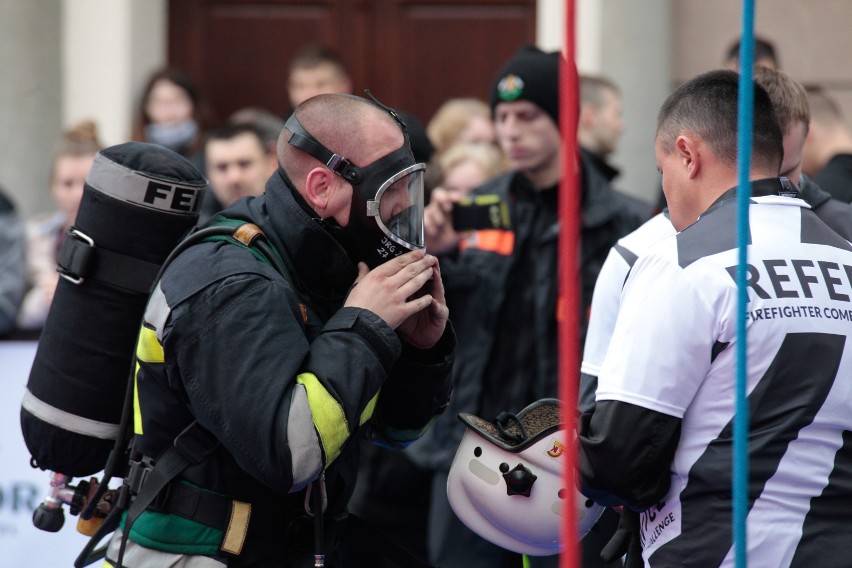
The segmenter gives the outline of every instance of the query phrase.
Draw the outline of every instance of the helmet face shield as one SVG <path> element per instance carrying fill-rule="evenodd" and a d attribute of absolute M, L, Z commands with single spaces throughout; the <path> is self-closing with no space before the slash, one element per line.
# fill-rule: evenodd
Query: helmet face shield
<path fill-rule="evenodd" d="M 381 185 L 373 200 L 367 200 L 367 216 L 374 217 L 381 231 L 394 242 L 410 250 L 424 247 L 424 230 L 423 226 L 424 194 L 423 176 L 425 169 L 425 164 L 414 164 L 395 174 Z"/>

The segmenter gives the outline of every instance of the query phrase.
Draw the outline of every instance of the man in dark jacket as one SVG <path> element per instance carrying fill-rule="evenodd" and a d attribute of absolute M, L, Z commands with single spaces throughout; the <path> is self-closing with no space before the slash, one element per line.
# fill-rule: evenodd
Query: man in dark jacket
<path fill-rule="evenodd" d="M 465 429 L 455 416 L 464 411 L 491 420 L 503 411 L 518 411 L 537 399 L 557 396 L 557 255 L 559 227 L 557 205 L 558 186 L 562 173 L 558 91 L 559 55 L 524 46 L 499 71 L 490 94 L 498 140 L 514 170 L 474 190 L 477 195 L 496 194 L 509 209 L 510 227 L 472 232 L 460 243 L 453 262 L 444 262 L 448 302 L 453 310 L 453 322 L 460 339 L 454 383 L 454 398 L 449 409 L 423 441 L 406 452 L 417 464 L 434 470 L 430 535 L 430 560 L 446 568 L 520 566 L 520 558 L 473 535 L 452 514 L 446 496 L 446 476 Z M 582 204 L 580 265 L 582 289 L 580 301 L 582 336 L 596 278 L 608 252 L 618 238 L 636 229 L 646 218 L 632 215 L 619 194 L 611 189 L 607 181 L 582 161 Z"/>
<path fill-rule="evenodd" d="M 193 245 L 169 265 L 149 302 L 138 348 L 136 448 L 158 466 L 187 431 L 202 461 L 183 470 L 131 526 L 122 565 L 130 567 L 188 562 L 186 566 L 302 566 L 314 559 L 314 530 L 322 530 L 331 567 L 349 566 L 356 561 L 346 539 L 346 505 L 355 483 L 360 440 L 366 439 L 401 448 L 416 439 L 447 404 L 450 393 L 449 374 L 455 346 L 437 260 L 422 248 L 422 165 L 414 162 L 406 135 L 396 115 L 370 101 L 349 95 L 330 94 L 315 97 L 297 107 L 278 140 L 279 171 L 270 178 L 264 195 L 240 201 L 222 215 L 248 224 L 239 229 L 271 244 L 269 252 L 220 240 Z M 125 523 L 113 539 L 106 557 L 115 565 Z"/>

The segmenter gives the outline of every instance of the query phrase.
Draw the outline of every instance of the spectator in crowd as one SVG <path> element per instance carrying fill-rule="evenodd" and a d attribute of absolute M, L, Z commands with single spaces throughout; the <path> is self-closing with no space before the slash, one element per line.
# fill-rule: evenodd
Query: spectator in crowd
<path fill-rule="evenodd" d="M 624 122 L 622 116 L 621 92 L 613 82 L 605 77 L 588 75 L 580 75 L 580 112 L 578 122 L 578 142 L 587 160 L 595 166 L 599 173 L 610 182 L 619 175 L 619 171 L 608 162 L 610 156 L 617 151 L 619 142 L 624 130 Z"/>
<path fill-rule="evenodd" d="M 754 64 L 757 66 L 763 66 L 775 69 L 780 69 L 780 63 L 775 46 L 772 42 L 764 38 L 759 37 L 755 37 L 754 54 Z M 741 39 L 737 39 L 728 48 L 725 52 L 724 67 L 731 70 L 738 71 L 741 45 Z"/>
<path fill-rule="evenodd" d="M 288 87 L 288 96 L 290 105 L 293 109 L 306 99 L 319 94 L 332 93 L 351 93 L 353 89 L 352 81 L 342 56 L 332 49 L 318 44 L 307 44 L 292 59 L 289 66 Z"/>
<path fill-rule="evenodd" d="M 580 93 L 580 113 L 578 119 L 578 127 L 577 138 L 584 164 L 609 183 L 613 182 L 620 173 L 608 160 L 617 151 L 619 142 L 625 128 L 622 116 L 622 105 L 621 92 L 615 83 L 605 77 L 589 75 L 579 75 Z M 623 206 L 630 208 L 634 215 L 647 219 L 653 214 L 653 206 L 649 203 L 615 190 L 621 199 Z"/>
<path fill-rule="evenodd" d="M 435 158 L 439 159 L 442 154 L 455 144 L 462 143 L 479 142 L 491 144 L 496 144 L 495 132 L 490 109 L 484 101 L 474 98 L 452 98 L 443 103 L 435 113 L 427 125 L 426 132 L 435 149 Z"/>
<path fill-rule="evenodd" d="M 207 175 L 210 185 L 209 190 L 205 196 L 199 216 L 199 223 L 202 223 L 223 209 L 230 206 L 240 197 L 261 195 L 270 176 L 277 169 L 277 158 L 275 153 L 271 153 L 263 138 L 263 133 L 252 124 L 225 124 L 208 130 L 204 151 Z"/>
<path fill-rule="evenodd" d="M 804 148 L 802 169 L 808 175 L 823 189 L 836 198 L 847 203 L 852 202 L 852 132 L 837 102 L 821 86 L 809 86 L 806 90 L 811 113 L 811 122 Z"/>
<path fill-rule="evenodd" d="M 229 117 L 228 122 L 232 124 L 250 124 L 255 126 L 262 133 L 264 141 L 268 147 L 270 153 L 274 155 L 276 152 L 278 138 L 284 126 L 284 121 L 279 117 L 270 111 L 259 107 L 245 107 L 236 111 Z"/>
<path fill-rule="evenodd" d="M 507 165 L 501 152 L 495 145 L 479 142 L 456 144 L 438 157 L 438 166 L 442 174 L 440 186 L 452 197 L 460 198 L 468 195 L 475 188 L 507 170 Z"/>
<path fill-rule="evenodd" d="M 11 201 L 0 187 L 0 338 L 4 338 L 15 328 L 18 310 L 26 289 L 27 285 L 24 251 L 24 226 Z"/>
<path fill-rule="evenodd" d="M 203 147 L 205 131 L 213 122 L 212 114 L 193 80 L 184 72 L 175 68 L 164 68 L 151 74 L 143 90 L 135 115 L 131 138 L 135 141 L 141 141 L 162 145 L 190 159 L 203 170 L 203 159 L 201 152 Z"/>
<path fill-rule="evenodd" d="M 50 193 L 58 210 L 40 215 L 28 221 L 26 229 L 27 240 L 26 256 L 29 287 L 18 315 L 18 327 L 24 331 L 39 331 L 46 319 L 58 281 L 59 276 L 56 270 L 58 254 L 68 230 L 74 223 L 82 196 L 85 180 L 97 152 L 102 149 L 95 123 L 91 121 L 83 121 L 65 132 L 53 156 L 50 179 Z"/>
<path fill-rule="evenodd" d="M 439 251 L 455 249 L 461 241 L 462 235 L 452 229 L 452 210 L 461 198 L 466 197 L 477 187 L 507 170 L 507 164 L 501 151 L 495 145 L 484 143 L 461 143 L 455 145 L 438 157 L 435 167 L 439 177 L 436 187 L 431 191 L 429 202 L 425 211 L 425 228 L 428 242 Z"/>

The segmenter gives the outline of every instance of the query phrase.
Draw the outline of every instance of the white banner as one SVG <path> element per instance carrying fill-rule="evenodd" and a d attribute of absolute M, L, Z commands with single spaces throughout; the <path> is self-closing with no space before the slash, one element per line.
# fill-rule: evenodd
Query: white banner
<path fill-rule="evenodd" d="M 64 526 L 58 533 L 48 533 L 35 528 L 32 522 L 32 513 L 49 492 L 50 473 L 29 466 L 30 456 L 22 437 L 19 417 L 21 404 L 37 344 L 33 342 L 0 341 L 0 374 L 6 387 L 0 398 L 0 567 L 72 567 L 75 559 L 89 539 L 76 531 L 78 517 L 69 515 L 66 505 Z M 92 565 L 99 567 L 102 561 Z"/>

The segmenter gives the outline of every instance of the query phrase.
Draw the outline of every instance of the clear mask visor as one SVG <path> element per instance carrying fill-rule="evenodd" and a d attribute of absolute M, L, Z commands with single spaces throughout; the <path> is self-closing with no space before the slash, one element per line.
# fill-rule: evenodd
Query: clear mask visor
<path fill-rule="evenodd" d="M 426 165 L 421 163 L 410 166 L 391 177 L 377 191 L 375 199 L 367 202 L 367 215 L 375 218 L 381 230 L 394 242 L 412 250 L 425 247 L 423 222 L 424 206 L 424 191 L 423 176 Z"/>

